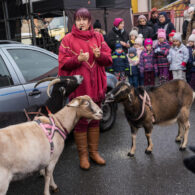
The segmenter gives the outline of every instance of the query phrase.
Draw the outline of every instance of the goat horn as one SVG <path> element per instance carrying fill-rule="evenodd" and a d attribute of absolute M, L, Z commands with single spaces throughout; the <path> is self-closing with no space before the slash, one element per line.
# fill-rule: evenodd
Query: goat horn
<path fill-rule="evenodd" d="M 35 88 L 41 83 L 48 81 L 51 81 L 57 78 L 55 77 L 48 77 L 46 78 L 45 78 L 37 82 L 34 87 Z"/>
<path fill-rule="evenodd" d="M 47 93 L 48 97 L 52 97 L 50 95 L 50 88 L 55 84 L 61 82 L 61 79 L 60 78 L 56 78 L 50 82 L 47 89 Z"/>

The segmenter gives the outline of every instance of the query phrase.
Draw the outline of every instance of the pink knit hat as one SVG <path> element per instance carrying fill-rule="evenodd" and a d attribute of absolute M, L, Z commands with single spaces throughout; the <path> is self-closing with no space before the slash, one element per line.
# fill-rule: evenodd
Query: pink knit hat
<path fill-rule="evenodd" d="M 122 18 L 115 18 L 115 19 L 113 23 L 115 27 L 118 27 L 121 22 L 124 21 Z"/>
<path fill-rule="evenodd" d="M 144 47 L 146 47 L 148 45 L 153 45 L 153 42 L 151 38 L 146 38 L 144 42 Z"/>
<path fill-rule="evenodd" d="M 143 35 L 141 34 L 140 33 L 136 39 L 135 38 L 135 43 L 140 45 L 141 47 L 143 44 Z"/>
<path fill-rule="evenodd" d="M 164 29 L 158 29 L 158 38 L 162 38 L 166 39 L 166 33 Z"/>

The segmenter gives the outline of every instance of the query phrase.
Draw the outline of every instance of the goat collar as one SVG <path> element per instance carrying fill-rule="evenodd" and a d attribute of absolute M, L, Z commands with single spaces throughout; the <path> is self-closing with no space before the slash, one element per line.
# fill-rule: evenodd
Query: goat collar
<path fill-rule="evenodd" d="M 64 127 L 62 131 L 59 127 L 58 127 L 55 125 L 53 117 L 50 116 L 49 118 L 50 122 L 49 124 L 47 123 L 42 123 L 40 120 L 40 119 L 34 121 L 38 123 L 46 135 L 49 141 L 51 149 L 51 154 L 53 153 L 54 149 L 54 147 L 53 138 L 56 131 L 60 134 L 63 139 L 65 140 L 68 134 L 67 130 Z"/>
<path fill-rule="evenodd" d="M 144 96 L 140 95 L 139 96 L 139 97 L 142 101 L 142 110 L 139 116 L 135 119 L 132 120 L 137 121 L 143 116 L 145 109 L 145 104 L 146 106 L 147 104 L 152 112 L 152 107 L 150 98 L 147 92 L 146 91 L 145 89 L 144 92 Z M 152 122 L 154 123 L 155 122 L 154 113 L 152 117 Z"/>

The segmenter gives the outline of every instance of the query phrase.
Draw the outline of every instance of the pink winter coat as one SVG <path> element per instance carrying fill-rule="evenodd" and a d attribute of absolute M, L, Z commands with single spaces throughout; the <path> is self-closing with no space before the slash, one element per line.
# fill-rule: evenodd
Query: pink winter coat
<path fill-rule="evenodd" d="M 72 99 L 78 96 L 85 95 L 89 95 L 95 102 L 99 102 L 103 100 L 105 96 L 105 94 L 107 87 L 106 75 L 104 66 L 109 66 L 112 64 L 111 51 L 110 49 L 104 40 L 103 36 L 99 33 L 94 31 L 92 27 L 87 31 L 82 31 L 78 29 L 73 24 L 72 32 L 66 35 L 63 39 L 60 46 L 59 51 L 59 59 L 58 57 L 59 65 L 59 73 L 58 71 L 59 76 L 63 76 L 82 75 L 84 79 L 81 85 L 71 94 L 70 99 Z M 86 62 L 78 62 L 78 58 L 81 48 L 85 54 L 85 52 L 89 52 L 89 60 Z M 95 58 L 92 48 L 96 46 L 101 48 L 101 54 L 99 58 Z"/>

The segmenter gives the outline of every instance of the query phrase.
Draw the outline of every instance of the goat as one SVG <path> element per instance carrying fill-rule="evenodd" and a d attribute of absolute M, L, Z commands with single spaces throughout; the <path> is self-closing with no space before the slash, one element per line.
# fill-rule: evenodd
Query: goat
<path fill-rule="evenodd" d="M 65 104 L 67 97 L 82 83 L 83 77 L 79 75 L 74 75 L 76 76 L 69 76 L 57 77 L 59 78 L 53 77 L 45 78 L 37 82 L 34 88 L 36 88 L 39 84 L 47 81 L 51 81 L 48 86 L 47 93 L 50 98 L 47 100 L 45 104 L 40 107 L 41 106 L 31 106 L 27 109 L 27 113 L 30 112 L 39 112 L 46 116 L 48 115 L 48 111 L 46 110 L 46 106 L 53 113 L 55 113 L 61 109 Z M 27 117 L 32 120 L 36 114 L 27 116 L 27 114 L 23 111 L 18 111 L 14 112 L 0 112 L 0 128 L 6 127 L 7 126 L 24 122 L 25 122 L 29 119 Z M 53 88 L 51 94 L 50 96 L 50 89 L 53 85 Z"/>
<path fill-rule="evenodd" d="M 176 142 L 181 142 L 180 150 L 185 150 L 187 144 L 188 138 L 189 129 L 190 125 L 189 120 L 190 109 L 194 99 L 195 94 L 194 94 L 192 89 L 185 81 L 181 80 L 173 80 L 161 85 L 157 87 L 153 87 L 146 91 L 142 87 L 136 89 L 126 82 L 120 82 L 113 90 L 109 92 L 106 98 L 106 102 L 110 102 L 114 101 L 118 102 L 122 102 L 124 106 L 125 115 L 129 124 L 131 129 L 132 145 L 130 152 L 127 154 L 130 156 L 134 156 L 136 148 L 136 134 L 139 128 L 143 127 L 145 130 L 145 134 L 148 142 L 148 146 L 146 150 L 146 154 L 151 154 L 153 147 L 151 136 L 153 125 L 157 124 L 159 125 L 166 124 L 168 125 L 177 122 L 179 127 L 178 130 L 178 134 L 176 138 Z M 143 96 L 145 97 L 143 100 Z"/>
<path fill-rule="evenodd" d="M 0 186 L 0 194 L 2 195 L 6 194 L 10 181 L 16 176 L 24 176 L 29 173 L 45 168 L 45 182 L 44 195 L 50 195 L 49 188 L 50 186 L 55 192 L 58 188 L 54 181 L 53 176 L 53 172 L 56 164 L 63 150 L 64 146 L 64 140 L 66 137 L 65 131 L 69 134 L 81 117 L 89 119 L 100 120 L 103 114 L 102 110 L 94 103 L 90 97 L 86 95 L 87 96 L 81 96 L 74 99 L 66 106 L 54 115 L 50 114 L 50 118 L 44 116 L 36 117 L 36 121 L 32 121 L 10 126 L 2 129 L 0 129 Z M 41 128 L 44 124 L 48 125 L 52 119 L 55 125 L 55 129 L 58 129 L 57 133 L 52 134 L 52 128 L 50 132 L 45 129 L 49 127 Z M 52 143 L 49 138 L 51 135 Z"/>

